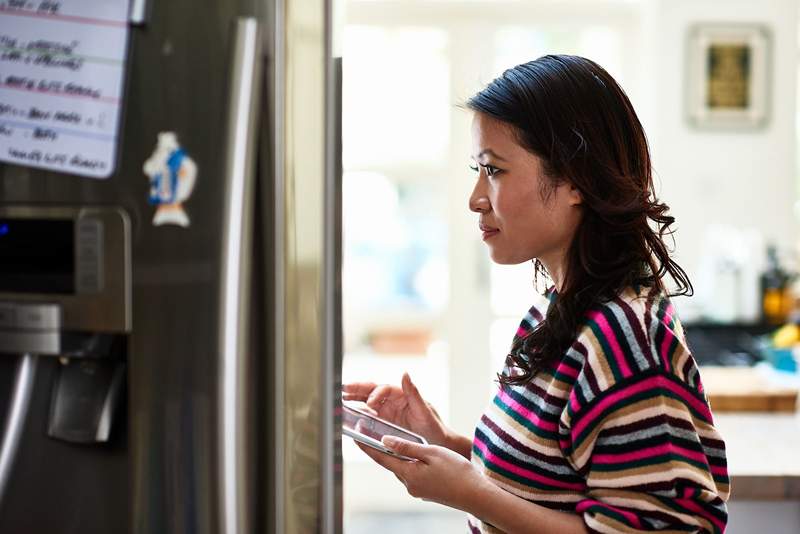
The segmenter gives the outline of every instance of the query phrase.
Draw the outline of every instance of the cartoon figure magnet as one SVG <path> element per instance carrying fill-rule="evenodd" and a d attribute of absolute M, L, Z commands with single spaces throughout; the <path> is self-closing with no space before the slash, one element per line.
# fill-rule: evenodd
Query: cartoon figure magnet
<path fill-rule="evenodd" d="M 190 219 L 183 207 L 183 203 L 190 197 L 195 185 L 197 174 L 197 166 L 180 145 L 175 132 L 160 132 L 158 136 L 158 143 L 149 159 L 144 163 L 143 172 L 150 178 L 149 203 L 157 207 L 152 221 L 154 226 L 158 226 L 170 224 L 185 227 L 190 226 Z"/>

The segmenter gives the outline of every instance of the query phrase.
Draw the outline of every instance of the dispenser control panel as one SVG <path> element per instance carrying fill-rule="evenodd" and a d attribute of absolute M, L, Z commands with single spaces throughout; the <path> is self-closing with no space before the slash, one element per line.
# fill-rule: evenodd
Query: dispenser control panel
<path fill-rule="evenodd" d="M 34 329 L 20 323 L 27 316 L 31 327 L 37 319 L 51 325 L 57 317 L 49 306 L 57 306 L 59 327 L 67 330 L 116 333 L 129 332 L 131 327 L 130 292 L 130 223 L 124 211 L 113 207 L 72 207 L 0 206 L 0 329 Z"/>

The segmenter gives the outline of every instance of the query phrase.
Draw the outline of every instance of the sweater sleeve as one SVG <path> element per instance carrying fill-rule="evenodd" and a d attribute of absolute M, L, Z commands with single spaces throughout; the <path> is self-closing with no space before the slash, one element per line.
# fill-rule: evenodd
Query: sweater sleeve
<path fill-rule="evenodd" d="M 652 337 L 639 330 L 635 321 L 627 322 L 605 313 L 590 332 L 593 336 L 588 342 L 586 364 L 571 394 L 560 425 L 562 451 L 586 482 L 585 498 L 577 504 L 576 511 L 582 515 L 590 533 L 632 533 L 652 531 L 722 533 L 726 528 L 729 486 L 724 443 L 713 425 L 713 418 L 694 362 L 684 344 L 678 323 L 661 320 L 651 328 Z"/>
<path fill-rule="evenodd" d="M 616 385 L 581 410 L 573 419 L 570 434 L 571 459 L 575 467 L 585 478 L 587 485 L 586 498 L 577 504 L 576 511 L 582 514 L 589 531 L 607 533 L 661 531 L 722 533 L 728 520 L 726 505 L 728 479 L 723 444 L 710 423 L 708 405 L 671 376 L 658 372 L 651 372 Z"/>

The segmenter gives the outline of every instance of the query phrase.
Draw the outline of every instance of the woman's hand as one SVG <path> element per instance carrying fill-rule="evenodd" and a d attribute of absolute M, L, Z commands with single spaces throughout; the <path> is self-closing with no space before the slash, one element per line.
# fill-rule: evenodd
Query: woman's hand
<path fill-rule="evenodd" d="M 400 455 L 415 459 L 411 461 L 400 459 L 357 442 L 359 447 L 377 463 L 389 470 L 406 486 L 408 492 L 411 496 L 438 503 L 465 511 L 473 507 L 487 481 L 469 461 L 459 454 L 444 447 L 433 445 L 423 445 L 391 436 L 384 436 L 382 444 Z"/>
<path fill-rule="evenodd" d="M 364 402 L 381 418 L 405 428 L 424 437 L 429 443 L 450 448 L 449 444 L 451 433 L 443 423 L 433 407 L 422 398 L 417 388 L 412 382 L 408 374 L 404 373 L 401 383 L 401 387 L 386 384 L 378 385 L 368 382 L 343 384 L 343 399 Z"/>
<path fill-rule="evenodd" d="M 376 462 L 393 473 L 406 487 L 411 496 L 438 503 L 466 512 L 494 526 L 501 532 L 547 534 L 586 534 L 587 530 L 582 517 L 573 513 L 552 510 L 528 501 L 501 488 L 479 472 L 467 459 L 455 452 L 440 446 L 419 444 L 391 436 L 384 436 L 382 444 L 396 453 L 414 460 L 404 460 L 359 443 L 356 444 Z"/>

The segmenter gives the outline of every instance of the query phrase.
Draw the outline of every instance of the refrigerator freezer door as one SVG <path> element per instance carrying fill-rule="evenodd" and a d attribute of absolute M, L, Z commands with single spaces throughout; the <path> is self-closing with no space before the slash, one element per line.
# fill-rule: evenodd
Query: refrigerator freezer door
<path fill-rule="evenodd" d="M 130 308 L 125 310 L 123 328 L 103 329 L 121 337 L 119 358 L 127 363 L 128 395 L 123 418 L 110 429 L 109 442 L 86 448 L 46 437 L 52 388 L 60 364 L 57 358 L 39 357 L 27 420 L 9 480 L 13 487 L 0 508 L 0 532 L 61 532 L 77 521 L 86 534 L 112 532 L 197 534 L 341 532 L 339 435 L 334 415 L 338 406 L 339 280 L 335 236 L 339 234 L 334 160 L 338 157 L 330 121 L 340 113 L 332 108 L 330 0 L 211 0 L 148 0 L 144 26 L 131 27 L 116 172 L 103 181 L 22 166 L 0 164 L 0 205 L 75 209 L 109 207 L 124 212 L 130 225 Z M 8 412 L 16 369 L 15 360 L 0 358 L 0 414 Z M 180 168 L 191 176 L 193 193 L 167 218 L 163 204 L 180 198 Z M 153 154 L 168 144 L 183 163 L 160 173 Z M 261 38 L 250 20 L 230 26 L 243 15 L 258 18 Z M 112 315 L 97 312 L 91 320 L 106 323 Z M 110 270 L 105 267 L 102 287 L 111 287 Z M 48 514 L 30 514 L 31 502 Z"/>
<path fill-rule="evenodd" d="M 335 415 L 340 402 L 339 374 L 341 350 L 337 343 L 341 317 L 338 299 L 340 258 L 336 253 L 340 223 L 335 193 L 341 178 L 337 175 L 339 152 L 335 78 L 331 55 L 332 8 L 330 0 L 285 0 L 269 3 L 267 19 L 277 21 L 267 34 L 268 75 L 270 91 L 266 115 L 270 120 L 271 135 L 261 140 L 259 227 L 263 242 L 264 263 L 272 268 L 263 291 L 274 315 L 262 323 L 261 330 L 267 333 L 271 355 L 265 373 L 270 386 L 263 401 L 273 408 L 262 415 L 269 430 L 270 455 L 266 471 L 269 490 L 263 505 L 267 510 L 267 532 L 304 533 L 341 533 L 341 472 L 339 427 Z"/>

